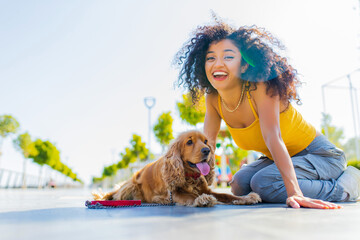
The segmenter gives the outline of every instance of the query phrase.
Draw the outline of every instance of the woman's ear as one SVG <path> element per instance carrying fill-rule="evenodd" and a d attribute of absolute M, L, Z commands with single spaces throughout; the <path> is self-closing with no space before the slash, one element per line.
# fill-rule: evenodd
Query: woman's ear
<path fill-rule="evenodd" d="M 169 190 L 172 191 L 176 189 L 176 187 L 182 186 L 185 182 L 184 169 L 183 161 L 181 157 L 181 144 L 179 141 L 175 141 L 169 148 L 169 149 L 165 155 L 164 159 L 165 161 L 161 171 L 162 171 L 163 178 L 168 187 Z"/>
<path fill-rule="evenodd" d="M 240 73 L 242 74 L 246 72 L 249 66 L 249 64 L 247 63 L 245 64 L 241 64 L 240 69 Z"/>

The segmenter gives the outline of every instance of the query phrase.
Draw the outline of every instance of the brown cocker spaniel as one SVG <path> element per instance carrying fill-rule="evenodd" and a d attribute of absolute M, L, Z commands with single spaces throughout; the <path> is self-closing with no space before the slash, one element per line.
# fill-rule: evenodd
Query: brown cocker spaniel
<path fill-rule="evenodd" d="M 190 131 L 181 134 L 172 144 L 165 156 L 147 165 L 136 173 L 118 189 L 112 192 L 106 193 L 93 193 L 94 200 L 140 200 L 147 203 L 152 203 L 167 204 L 171 203 L 171 195 L 173 202 L 182 205 L 204 207 L 209 207 L 218 203 L 229 204 L 254 204 L 262 201 L 257 193 L 251 193 L 245 196 L 236 196 L 229 194 L 213 192 L 209 187 L 213 182 L 215 173 L 214 168 L 215 161 L 213 149 L 209 144 L 204 134 L 198 131 Z"/>

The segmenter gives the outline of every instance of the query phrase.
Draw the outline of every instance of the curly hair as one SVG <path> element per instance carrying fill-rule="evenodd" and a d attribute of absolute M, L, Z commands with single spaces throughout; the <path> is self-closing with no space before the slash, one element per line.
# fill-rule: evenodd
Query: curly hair
<path fill-rule="evenodd" d="M 193 36 L 185 44 L 176 55 L 173 63 L 181 68 L 177 82 L 178 87 L 183 86 L 188 90 L 192 97 L 193 103 L 196 103 L 204 93 L 211 93 L 216 91 L 207 78 L 205 70 L 205 60 L 208 49 L 211 43 L 227 39 L 231 40 L 235 46 L 239 49 L 242 57 L 239 68 L 247 65 L 246 71 L 241 73 L 239 77 L 241 81 L 245 81 L 249 91 L 257 90 L 257 82 L 264 82 L 266 85 L 266 93 L 272 97 L 279 96 L 281 100 L 286 100 L 288 101 L 295 100 L 300 104 L 300 100 L 296 88 L 301 83 L 297 77 L 297 71 L 288 63 L 286 58 L 280 56 L 273 50 L 276 46 L 279 49 L 284 49 L 280 42 L 268 32 L 256 26 L 249 27 L 245 26 L 236 30 L 223 22 L 218 21 L 215 25 L 200 26 L 194 31 Z"/>

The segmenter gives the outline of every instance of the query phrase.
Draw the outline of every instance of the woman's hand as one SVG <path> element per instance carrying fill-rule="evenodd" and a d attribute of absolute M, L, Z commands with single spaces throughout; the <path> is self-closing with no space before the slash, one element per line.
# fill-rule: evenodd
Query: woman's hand
<path fill-rule="evenodd" d="M 321 200 L 313 199 L 307 197 L 295 195 L 294 196 L 288 197 L 286 201 L 286 204 L 291 207 L 294 208 L 306 207 L 307 208 L 326 209 L 340 209 L 343 207 L 342 206 L 329 202 Z"/>

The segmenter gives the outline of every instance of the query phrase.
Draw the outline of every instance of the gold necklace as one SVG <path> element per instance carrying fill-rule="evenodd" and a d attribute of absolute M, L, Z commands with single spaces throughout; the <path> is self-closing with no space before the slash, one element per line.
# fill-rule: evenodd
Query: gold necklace
<path fill-rule="evenodd" d="M 243 81 L 242 87 L 242 91 L 240 99 L 236 107 L 234 107 L 236 108 L 232 110 L 229 108 L 228 107 L 225 103 L 222 97 L 221 96 L 221 100 L 226 110 L 231 113 L 237 110 L 240 105 L 241 102 L 243 98 L 245 87 L 244 88 L 244 83 Z"/>

